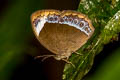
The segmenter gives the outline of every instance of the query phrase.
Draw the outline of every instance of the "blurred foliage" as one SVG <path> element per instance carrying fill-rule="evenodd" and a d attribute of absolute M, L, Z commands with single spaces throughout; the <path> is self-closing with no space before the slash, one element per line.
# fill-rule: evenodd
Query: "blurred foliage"
<path fill-rule="evenodd" d="M 104 60 L 106 61 L 102 63 L 101 66 L 98 67 L 98 68 L 93 75 L 91 75 L 84 80 L 119 80 L 120 78 L 119 73 L 120 75 L 120 47 L 113 52 L 112 53 L 112 54 Z"/>
<path fill-rule="evenodd" d="M 25 53 L 28 49 L 27 50 L 28 42 L 26 41 L 29 41 L 31 35 L 33 34 L 31 28 L 30 17 L 31 13 L 37 10 L 42 8 L 43 4 L 42 6 L 43 2 L 40 0 L 35 0 L 37 1 L 31 0 L 11 0 L 11 1 L 7 7 L 8 7 L 7 9 L 3 10 L 5 12 L 1 12 L 2 17 L 1 15 L 0 28 L 0 80 L 9 80 L 9 79 L 11 76 L 13 70 L 19 62 L 19 61 L 23 59 L 23 53 Z"/>
<path fill-rule="evenodd" d="M 66 64 L 64 70 L 63 79 L 66 80 L 81 80 L 84 75 L 86 75 L 91 68 L 94 60 L 95 55 L 99 53 L 103 49 L 104 45 L 108 43 L 113 40 L 117 40 L 118 34 L 120 31 L 120 5 L 120 1 L 118 0 L 81 0 L 78 9 L 78 11 L 83 13 L 87 15 L 92 21 L 93 25 L 95 28 L 95 32 L 91 39 L 81 48 L 78 51 L 78 52 L 83 54 L 83 56 L 79 56 L 74 54 L 71 56 L 69 60 L 77 67 L 75 68 L 73 68 L 70 64 Z M 98 80 L 97 78 L 94 80 Z M 105 78 L 104 80 L 106 80 Z"/>

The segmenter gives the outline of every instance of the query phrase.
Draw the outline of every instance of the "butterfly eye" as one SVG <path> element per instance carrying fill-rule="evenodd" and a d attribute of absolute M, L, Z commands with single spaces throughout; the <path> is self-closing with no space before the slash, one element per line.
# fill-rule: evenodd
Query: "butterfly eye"
<path fill-rule="evenodd" d="M 54 20 L 57 21 L 58 19 L 57 15 L 56 17 L 55 15 Z"/>
<path fill-rule="evenodd" d="M 79 24 L 80 27 L 84 27 L 85 24 L 82 20 Z"/>
<path fill-rule="evenodd" d="M 53 16 L 48 16 L 48 21 L 52 22 L 53 20 Z"/>
<path fill-rule="evenodd" d="M 77 18 L 76 20 L 75 18 L 73 22 L 75 23 L 73 24 L 75 24 L 79 23 L 78 22 Z"/>
<path fill-rule="evenodd" d="M 68 17 L 66 16 L 64 17 L 63 18 L 64 22 L 68 22 Z"/>
<path fill-rule="evenodd" d="M 35 28 L 38 24 L 39 21 L 40 23 L 40 19 L 35 19 L 33 22 L 33 23 L 35 26 Z"/>
<path fill-rule="evenodd" d="M 70 18 L 68 18 L 68 20 L 71 24 L 73 20 L 70 16 Z"/>

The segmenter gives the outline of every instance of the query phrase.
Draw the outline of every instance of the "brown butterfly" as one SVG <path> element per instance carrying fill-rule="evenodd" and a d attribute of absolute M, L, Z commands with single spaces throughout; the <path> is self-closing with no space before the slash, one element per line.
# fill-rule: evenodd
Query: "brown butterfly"
<path fill-rule="evenodd" d="M 52 56 L 53 57 L 57 60 L 63 60 L 67 62 L 68 59 L 71 54 L 77 50 L 86 43 L 89 38 L 91 37 L 94 32 L 94 28 L 91 23 L 91 22 L 88 18 L 88 17 L 83 14 L 79 12 L 68 10 L 61 11 L 57 10 L 39 10 L 32 14 L 31 19 L 32 26 L 34 33 L 36 37 L 42 45 L 50 51 L 54 53 L 53 55 L 49 55 L 37 56 L 37 58 L 39 57 L 43 57 L 47 58 Z"/>

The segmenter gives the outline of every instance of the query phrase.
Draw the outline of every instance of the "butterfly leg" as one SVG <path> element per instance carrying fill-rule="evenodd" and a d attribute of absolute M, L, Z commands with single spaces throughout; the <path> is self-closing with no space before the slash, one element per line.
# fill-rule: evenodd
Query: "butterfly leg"
<path fill-rule="evenodd" d="M 43 57 L 42 61 L 43 61 L 50 57 L 54 57 L 56 55 L 42 55 L 40 56 L 36 56 L 35 59 L 37 59 Z"/>
<path fill-rule="evenodd" d="M 71 64 L 75 69 L 75 65 L 71 62 L 67 60 L 69 59 L 61 59 L 64 61 L 69 64 Z"/>
<path fill-rule="evenodd" d="M 75 51 L 72 51 L 72 53 L 74 53 L 80 56 L 82 56 L 84 55 L 80 53 Z"/>

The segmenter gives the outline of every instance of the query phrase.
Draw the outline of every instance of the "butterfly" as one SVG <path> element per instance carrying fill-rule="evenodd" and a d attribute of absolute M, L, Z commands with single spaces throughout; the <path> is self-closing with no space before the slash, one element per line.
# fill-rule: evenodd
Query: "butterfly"
<path fill-rule="evenodd" d="M 63 60 L 67 62 L 67 61 L 73 52 L 75 52 L 85 44 L 92 35 L 94 32 L 95 28 L 93 27 L 91 22 L 89 18 L 85 15 L 79 12 L 70 10 L 58 11 L 60 10 L 53 10 L 49 9 L 51 10 L 40 10 L 33 13 L 31 17 L 31 22 L 33 31 L 36 37 L 43 46 L 53 53 L 53 55 L 43 55 L 42 57 L 45 57 L 45 59 L 49 57 L 53 57 L 57 60 Z M 41 57 L 41 56 L 37 56 L 37 57 Z"/>

